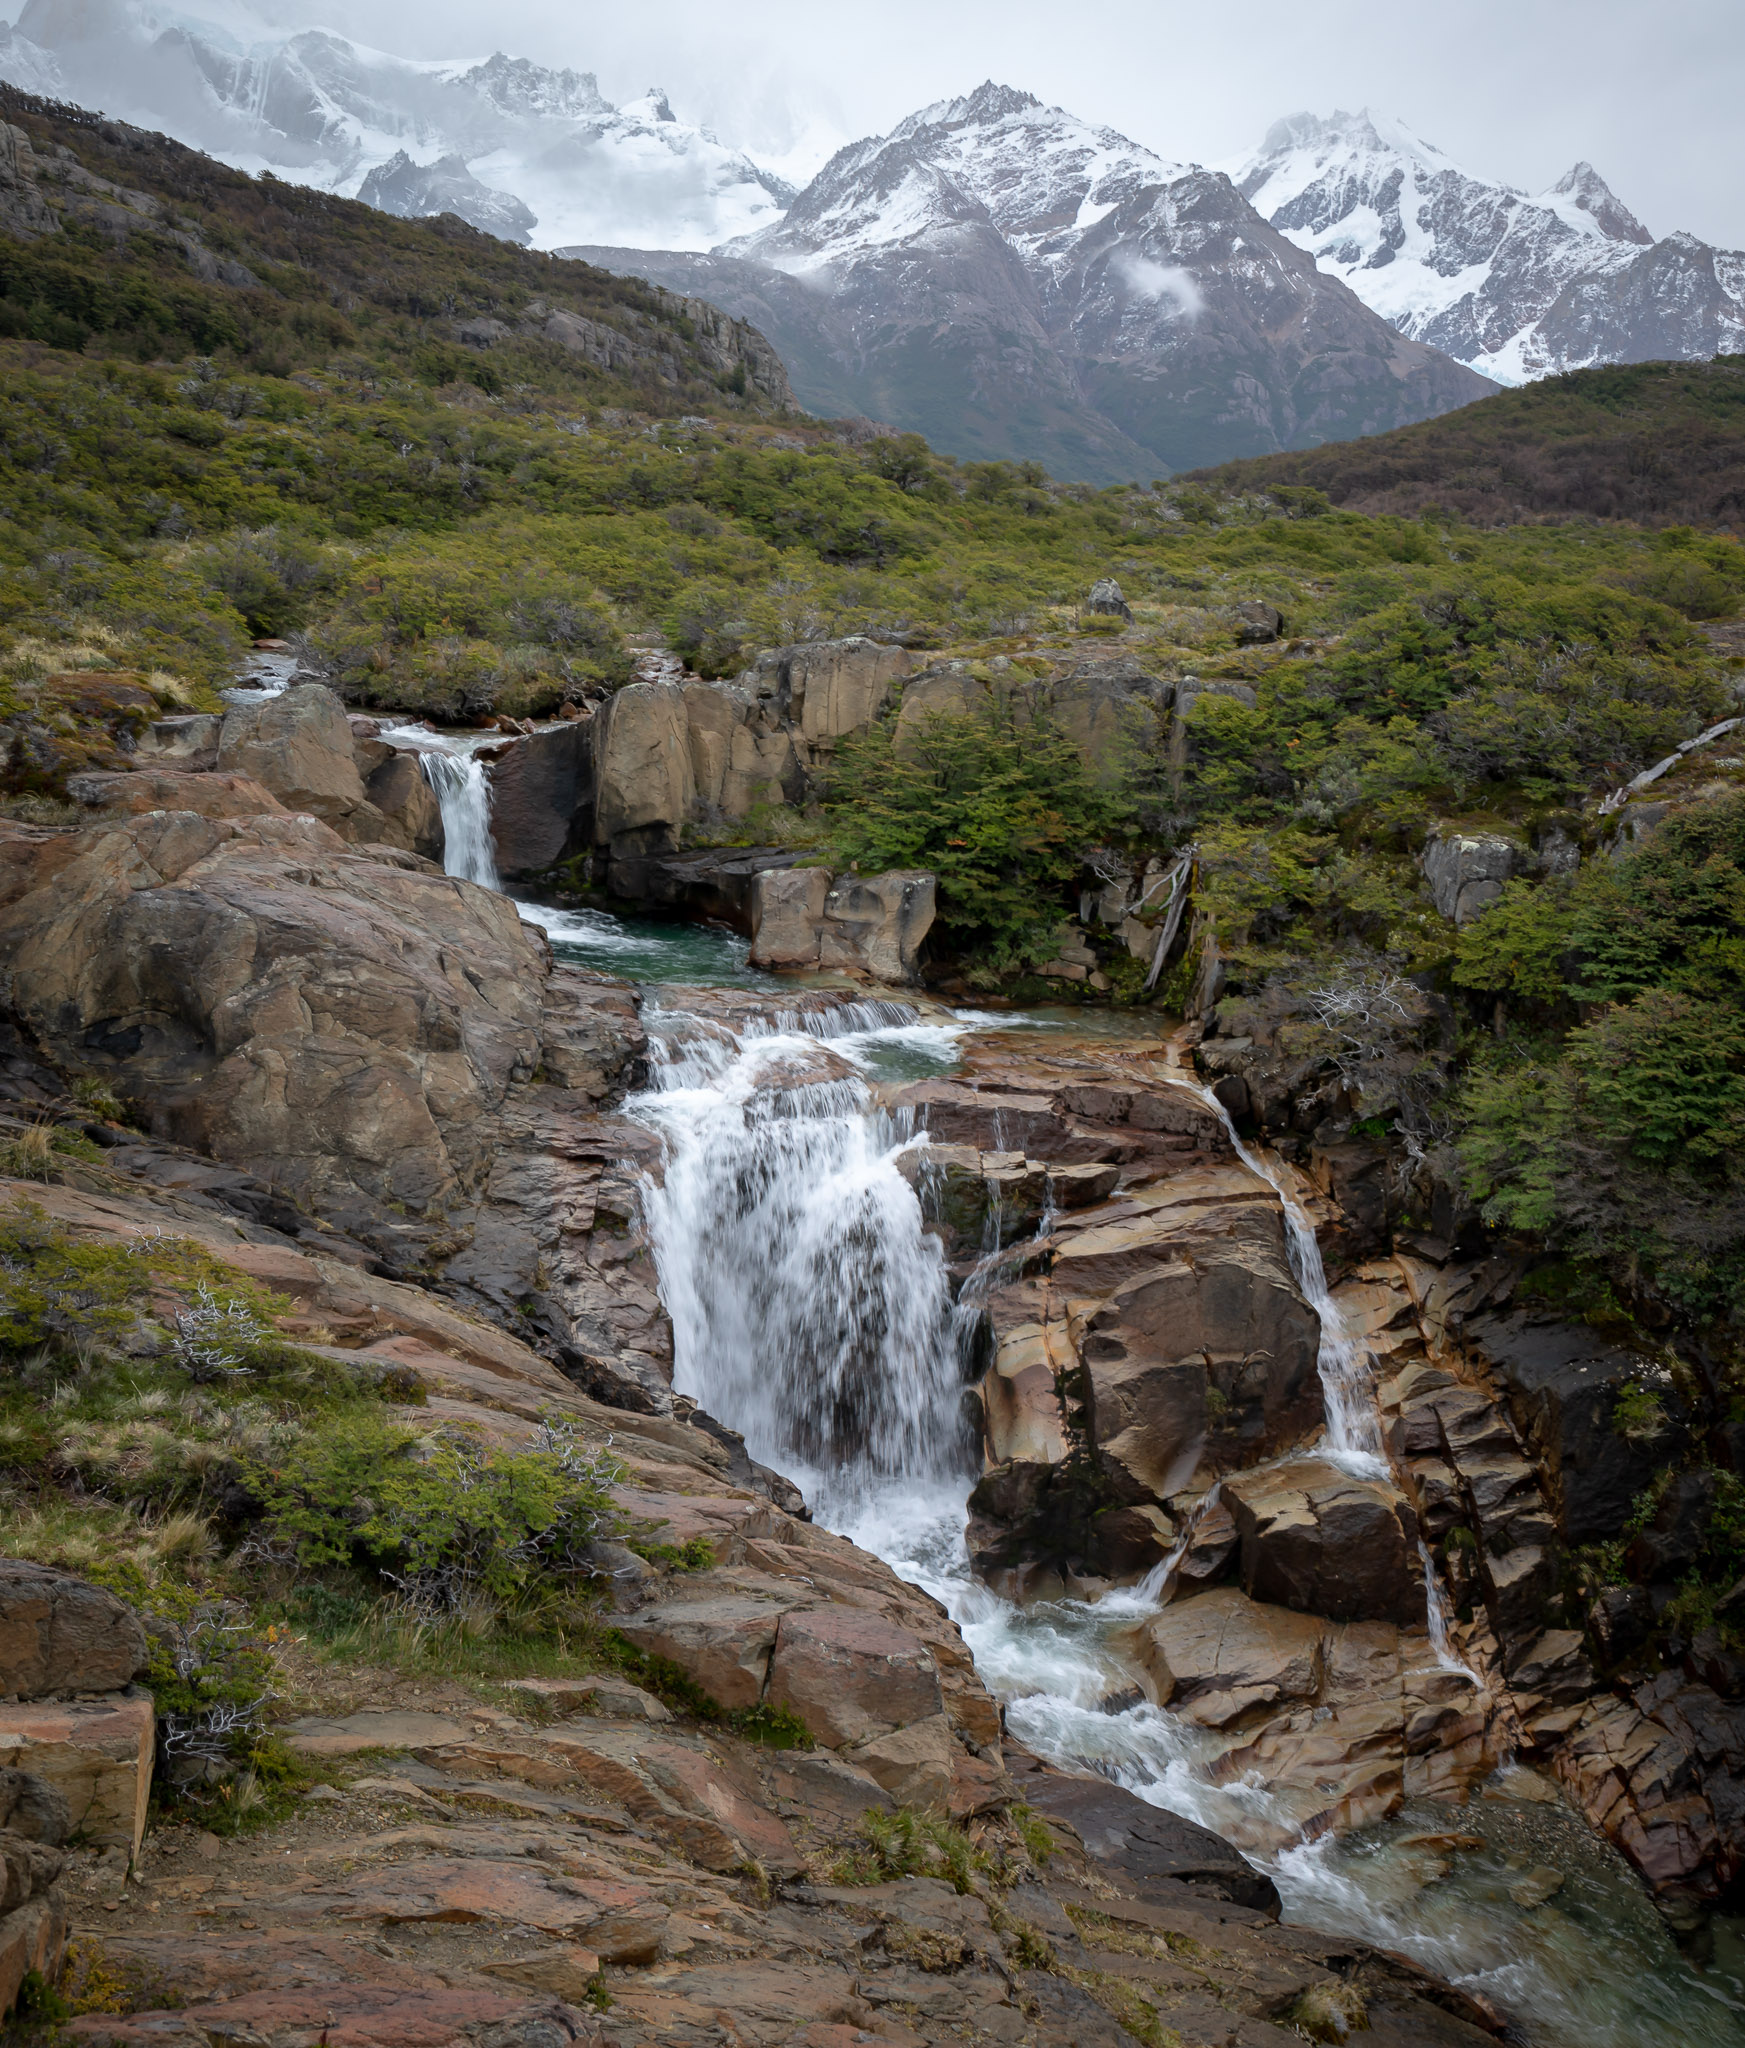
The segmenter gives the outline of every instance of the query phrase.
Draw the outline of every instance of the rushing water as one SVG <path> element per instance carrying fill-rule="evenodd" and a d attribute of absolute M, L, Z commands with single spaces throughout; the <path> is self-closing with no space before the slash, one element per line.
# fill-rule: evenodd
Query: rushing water
<path fill-rule="evenodd" d="M 1067 1767 L 1097 1770 L 1146 1799 L 1209 1825 L 1269 1864 L 1291 1920 L 1396 1948 L 1508 2009 L 1537 2048 L 1736 2048 L 1745 2037 L 1742 1986 L 1688 1967 L 1623 1861 L 1572 1811 L 1512 1797 L 1506 1773 L 1467 1808 L 1425 1807 L 1373 1828 L 1272 1853 L 1259 1847 L 1294 1833 L 1287 1809 L 1262 1783 L 1213 1784 L 1206 1770 L 1212 1739 L 1148 1702 L 1107 1710 L 1134 1686 L 1120 1638 L 1160 1595 L 1163 1575 L 1090 1604 L 1066 1599 L 1018 1610 L 971 1577 L 962 1535 L 974 1461 L 965 1418 L 961 1315 L 913 1186 L 923 1136 L 878 1108 L 868 1081 L 891 1058 L 946 1069 L 963 1032 L 1017 1020 L 964 1013 L 941 1025 L 848 1009 L 798 1030 L 767 1021 L 738 1033 L 676 1007 L 652 1012 L 653 1086 L 629 1106 L 664 1137 L 664 1180 L 647 1191 L 647 1217 L 675 1335 L 675 1387 L 744 1433 L 754 1456 L 792 1475 L 822 1521 L 880 1555 L 947 1606 L 1020 1741 Z M 1322 1316 L 1329 1450 L 1355 1471 L 1384 1471 L 1366 1361 L 1331 1301 L 1314 1236 L 1286 1174 L 1242 1147 L 1247 1163 L 1280 1193 L 1298 1280 Z M 1453 1660 L 1430 1572 L 1432 1634 L 1440 1656 Z"/>
<path fill-rule="evenodd" d="M 926 1135 L 878 1108 L 871 1083 L 949 1071 L 966 1032 L 1069 1024 L 1081 1036 L 1114 1026 L 1106 1013 L 974 1013 L 924 1023 L 898 1006 L 847 1003 L 823 1016 L 770 1018 L 737 1032 L 677 1005 L 649 1004 L 653 1086 L 628 1106 L 664 1138 L 665 1174 L 646 1194 L 647 1217 L 675 1335 L 675 1387 L 745 1434 L 751 1452 L 801 1483 L 820 1520 L 882 1556 L 949 1609 L 1017 1737 L 1067 1768 L 1091 1769 L 1240 1843 L 1279 1840 L 1289 1817 L 1263 1783 L 1212 1784 L 1207 1736 L 1147 1702 L 1107 1711 L 1134 1683 L 1119 1637 L 1161 1597 L 1170 1565 L 1094 1604 L 1065 1600 L 1016 1609 L 971 1577 L 962 1533 L 976 1456 L 965 1418 L 964 1302 L 953 1300 L 938 1241 L 926 1231 L 915 1188 Z M 1681 1960 L 1638 1882 L 1613 1850 L 1567 1807 L 1512 1797 L 1507 1772 L 1466 1807 L 1414 1806 L 1392 1822 L 1271 1855 L 1287 1919 L 1390 1947 L 1505 2007 L 1532 2048 L 1739 2048 L 1745 2041 L 1745 1954 L 1705 1977 Z M 744 941 L 707 929 L 520 904 L 562 956 L 646 982 L 776 987 L 746 970 Z M 1320 1317 L 1328 1454 L 1354 1473 L 1385 1472 L 1367 1359 L 1332 1300 L 1312 1227 L 1285 1169 L 1237 1142 L 1238 1155 L 1279 1194 L 1294 1273 Z M 477 740 L 412 728 L 391 736 L 424 741 L 426 771 L 443 805 L 450 871 L 498 888 Z M 1458 1669 L 1428 1558 L 1429 1626 L 1439 1661 Z M 983 1282 L 995 1280 L 1001 1247 L 990 1241 Z"/>

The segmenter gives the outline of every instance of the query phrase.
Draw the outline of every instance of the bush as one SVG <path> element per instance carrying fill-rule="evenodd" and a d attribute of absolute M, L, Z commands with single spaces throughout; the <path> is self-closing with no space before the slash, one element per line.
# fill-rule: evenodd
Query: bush
<path fill-rule="evenodd" d="M 1123 795 L 1098 787 L 1074 744 L 1046 712 L 997 693 L 968 716 L 932 716 L 898 743 L 896 720 L 888 719 L 841 747 L 829 791 L 825 817 L 840 860 L 875 870 L 924 867 L 938 874 L 940 922 L 959 951 L 976 950 L 995 966 L 1038 963 L 1052 956 L 1066 892 L 1079 876 L 1084 849 L 1110 838 L 1127 814 Z"/>

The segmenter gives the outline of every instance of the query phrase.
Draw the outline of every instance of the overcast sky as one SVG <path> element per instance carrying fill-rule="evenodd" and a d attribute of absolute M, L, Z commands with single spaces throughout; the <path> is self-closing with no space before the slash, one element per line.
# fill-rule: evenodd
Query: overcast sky
<path fill-rule="evenodd" d="M 597 72 L 606 96 L 622 102 L 656 82 L 670 90 L 676 111 L 757 152 L 823 147 L 885 128 L 915 108 L 993 77 L 1114 127 L 1169 158 L 1215 163 L 1248 152 L 1280 115 L 1366 105 L 1394 114 L 1475 173 L 1537 192 L 1585 156 L 1657 236 L 1681 227 L 1730 248 L 1745 247 L 1745 6 L 1738 0 L 1417 0 L 1252 0 L 1238 7 L 1207 0 L 935 0 L 660 0 L 658 5 L 580 6 L 557 0 L 318 0 L 268 0 L 279 19 L 323 24 L 409 56 L 486 55 L 493 48 Z M 181 0 L 191 14 L 219 11 Z"/>

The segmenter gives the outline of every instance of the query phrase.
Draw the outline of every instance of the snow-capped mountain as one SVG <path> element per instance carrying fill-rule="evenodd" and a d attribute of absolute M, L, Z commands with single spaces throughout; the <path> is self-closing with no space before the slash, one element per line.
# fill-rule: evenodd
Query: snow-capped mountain
<path fill-rule="evenodd" d="M 783 355 L 802 401 L 821 413 L 860 413 L 915 429 L 959 455 L 1034 457 L 1060 476 L 1119 480 L 1389 428 L 1480 398 L 1490 386 L 1433 349 L 1400 336 L 1254 211 L 1223 174 L 1163 160 L 1120 135 L 992 82 L 841 150 L 797 197 L 784 219 L 703 256 L 592 244 L 568 252 L 708 298 L 757 324 Z"/>
<path fill-rule="evenodd" d="M 482 228 L 546 247 L 583 238 L 657 241 L 700 249 L 778 219 L 793 189 L 708 132 L 678 120 L 660 89 L 618 108 L 601 96 L 594 75 L 495 54 L 482 60 L 412 61 L 363 46 L 331 31 L 275 32 L 232 0 L 208 0 L 199 16 L 144 0 L 29 0 L 11 33 L 0 40 L 0 77 L 158 128 L 253 173 L 263 169 L 352 196 L 377 172 L 376 202 L 397 211 L 456 210 Z M 442 195 L 441 205 L 423 206 L 425 188 Z"/>
<path fill-rule="evenodd" d="M 1679 234 L 1658 242 L 1585 161 L 1536 197 L 1475 177 L 1399 123 L 1364 112 L 1322 118 L 1302 113 L 1274 125 L 1257 154 L 1231 170 L 1236 186 L 1274 227 L 1345 282 L 1392 326 L 1507 384 L 1600 362 L 1715 355 L 1742 346 L 1745 304 L 1736 279 L 1745 260 Z"/>

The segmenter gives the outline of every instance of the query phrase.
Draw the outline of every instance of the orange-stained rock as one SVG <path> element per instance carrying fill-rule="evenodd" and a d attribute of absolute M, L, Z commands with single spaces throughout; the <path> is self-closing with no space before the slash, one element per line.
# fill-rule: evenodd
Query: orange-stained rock
<path fill-rule="evenodd" d="M 131 1861 L 138 1855 L 148 1809 L 154 1752 L 155 1716 L 151 1698 L 145 1694 L 117 1693 L 104 1698 L 0 1705 L 0 1761 L 44 1778 L 67 1798 L 73 1840 L 123 1848 Z"/>

